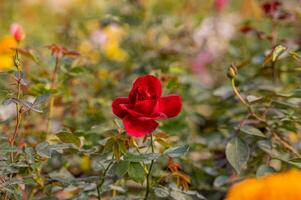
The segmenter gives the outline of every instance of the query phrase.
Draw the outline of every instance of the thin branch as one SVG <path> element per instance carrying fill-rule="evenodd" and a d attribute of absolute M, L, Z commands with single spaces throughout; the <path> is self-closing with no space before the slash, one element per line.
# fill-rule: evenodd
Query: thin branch
<path fill-rule="evenodd" d="M 150 165 L 146 178 L 147 180 L 146 185 L 147 183 L 146 187 L 146 191 L 145 195 L 144 200 L 147 200 L 148 198 L 149 193 L 150 189 L 151 175 L 152 168 L 154 163 L 154 160 L 152 160 Z M 150 135 L 151 142 L 150 146 L 151 146 L 152 153 L 154 153 L 153 137 L 153 134 Z"/>
<path fill-rule="evenodd" d="M 49 131 L 51 127 L 51 121 L 53 113 L 54 102 L 54 98 L 55 97 L 51 96 L 49 105 L 48 120 L 47 118 L 46 129 L 48 134 L 49 132 Z M 55 88 L 56 78 L 59 67 L 60 60 L 58 56 L 56 56 L 55 61 L 55 66 L 53 72 L 52 71 L 51 84 L 50 89 L 54 89 Z"/>
<path fill-rule="evenodd" d="M 106 175 L 108 171 L 114 162 L 113 157 L 112 158 L 112 159 L 108 165 L 105 169 L 101 178 L 100 181 L 96 186 L 97 191 L 98 199 L 101 200 L 101 189 L 104 183 Z"/>

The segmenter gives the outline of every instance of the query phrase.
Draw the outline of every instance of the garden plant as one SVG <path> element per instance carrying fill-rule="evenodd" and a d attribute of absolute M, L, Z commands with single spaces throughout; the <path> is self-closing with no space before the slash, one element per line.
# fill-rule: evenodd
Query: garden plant
<path fill-rule="evenodd" d="M 301 22 L 301 1 L 296 0 L 123 0 L 0 0 L 0 200 L 123 200 L 131 199 L 154 200 L 158 199 L 189 200 L 301 200 L 301 194 Z"/>

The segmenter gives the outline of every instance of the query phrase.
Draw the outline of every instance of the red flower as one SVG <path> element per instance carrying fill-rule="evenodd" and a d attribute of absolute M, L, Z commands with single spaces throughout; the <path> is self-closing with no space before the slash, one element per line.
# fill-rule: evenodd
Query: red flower
<path fill-rule="evenodd" d="M 155 120 L 165 119 L 177 116 L 180 113 L 182 105 L 180 96 L 176 95 L 161 96 L 162 92 L 161 83 L 159 79 L 154 76 L 150 75 L 146 75 L 140 77 L 135 81 L 131 90 L 128 97 L 119 97 L 115 98 L 112 104 L 112 110 L 115 115 L 122 119 L 126 132 L 130 135 L 136 137 L 141 137 L 146 135 L 152 132 L 157 128 L 158 124 Z"/>

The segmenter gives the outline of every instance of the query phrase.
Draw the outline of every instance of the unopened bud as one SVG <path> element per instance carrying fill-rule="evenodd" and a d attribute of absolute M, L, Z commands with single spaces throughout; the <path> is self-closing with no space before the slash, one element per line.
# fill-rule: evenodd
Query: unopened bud
<path fill-rule="evenodd" d="M 15 39 L 18 42 L 24 39 L 25 37 L 25 33 L 22 26 L 16 23 L 15 23 L 11 25 L 10 30 L 11 34 Z"/>
<path fill-rule="evenodd" d="M 236 77 L 237 73 L 237 68 L 233 63 L 229 68 L 227 74 L 227 76 L 231 79 Z"/>

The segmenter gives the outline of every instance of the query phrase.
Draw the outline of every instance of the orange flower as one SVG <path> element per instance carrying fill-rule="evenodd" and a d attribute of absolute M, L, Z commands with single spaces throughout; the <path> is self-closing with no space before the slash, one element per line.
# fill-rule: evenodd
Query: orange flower
<path fill-rule="evenodd" d="M 11 54 L 13 52 L 12 48 L 16 48 L 17 47 L 17 43 L 15 39 L 11 36 L 6 36 L 1 39 L 0 40 L 0 54 Z"/>
<path fill-rule="evenodd" d="M 13 64 L 13 51 L 12 49 L 17 47 L 17 43 L 15 39 L 11 36 L 6 36 L 1 39 L 0 40 L 0 72 L 3 71 L 11 69 L 14 67 Z"/>
<path fill-rule="evenodd" d="M 254 178 L 245 180 L 233 186 L 228 193 L 226 200 L 297 200 L 301 199 L 301 171 L 294 170 L 286 172 L 272 174 L 259 178 Z"/>

